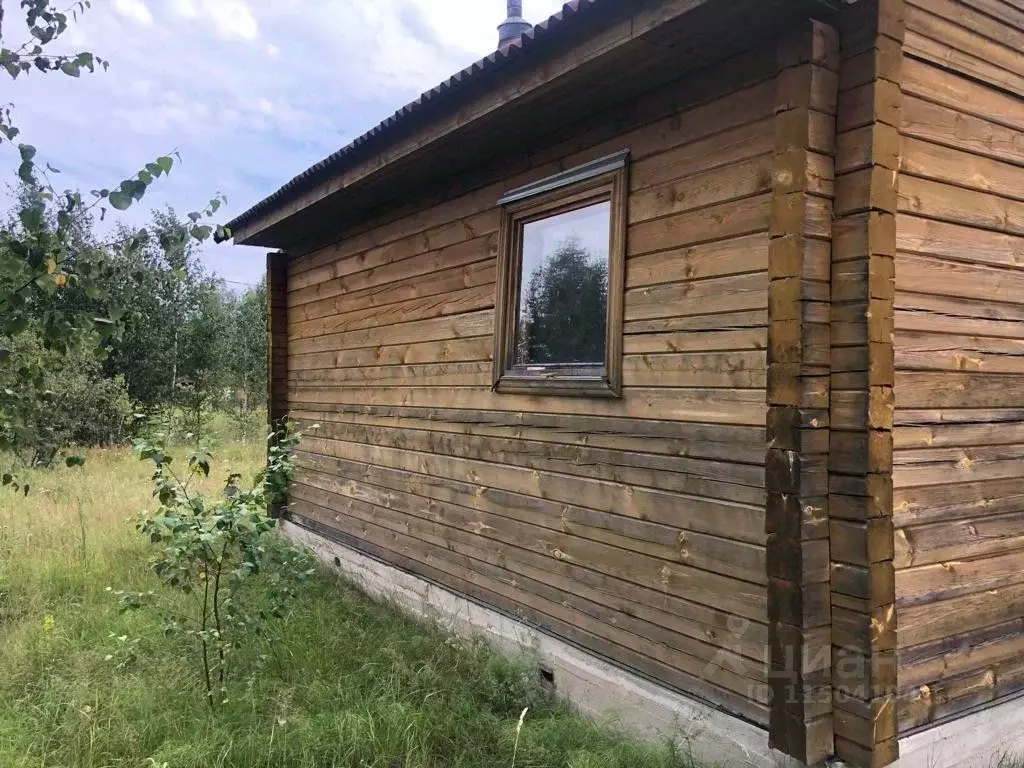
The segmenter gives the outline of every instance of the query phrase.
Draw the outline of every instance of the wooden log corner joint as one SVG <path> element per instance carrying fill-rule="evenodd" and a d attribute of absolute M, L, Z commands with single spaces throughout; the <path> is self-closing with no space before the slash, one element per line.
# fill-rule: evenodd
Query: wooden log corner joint
<path fill-rule="evenodd" d="M 1024 713 L 1024 381 L 1024 4 L 1019 0 L 597 0 L 577 4 L 455 77 L 230 223 L 237 243 L 275 249 L 267 256 L 269 419 L 323 425 L 299 446 L 300 468 L 282 513 L 296 530 L 520 624 L 704 708 L 743 736 L 743 760 L 769 767 L 783 754 L 809 765 L 837 758 L 854 767 L 961 765 L 1012 746 L 1003 724 Z M 729 739 L 696 736 L 700 751 L 726 762 Z M 964 746 L 948 756 L 936 747 L 952 738 Z"/>

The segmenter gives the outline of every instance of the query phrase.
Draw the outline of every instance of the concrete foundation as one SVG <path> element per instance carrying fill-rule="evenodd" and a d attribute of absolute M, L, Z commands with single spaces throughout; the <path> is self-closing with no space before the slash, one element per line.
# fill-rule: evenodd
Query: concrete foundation
<path fill-rule="evenodd" d="M 901 739 L 899 744 L 901 756 L 893 768 L 997 768 L 1005 757 L 1010 766 L 1022 764 L 1008 761 L 1013 758 L 1024 762 L 1024 697 L 1019 697 L 991 708 L 985 709 Z"/>
<path fill-rule="evenodd" d="M 343 574 L 368 594 L 389 600 L 409 613 L 435 621 L 454 633 L 478 635 L 508 654 L 527 654 L 533 662 L 552 674 L 557 693 L 600 722 L 626 730 L 648 740 L 672 739 L 686 744 L 695 758 L 708 764 L 735 767 L 777 768 L 784 766 L 795 768 L 801 764 L 769 747 L 767 731 L 690 698 L 664 688 L 480 604 L 330 540 L 290 522 L 282 520 L 282 530 L 288 537 L 309 547 L 321 561 Z"/>

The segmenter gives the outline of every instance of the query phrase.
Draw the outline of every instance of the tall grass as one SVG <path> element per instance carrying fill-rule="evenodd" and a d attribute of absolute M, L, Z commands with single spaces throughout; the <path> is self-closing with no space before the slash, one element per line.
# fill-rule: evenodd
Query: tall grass
<path fill-rule="evenodd" d="M 159 589 L 146 566 L 146 545 L 125 518 L 150 503 L 147 469 L 125 450 L 91 451 L 84 468 L 28 473 L 33 492 L 26 498 L 0 495 L 0 764 L 4 768 L 249 768 L 260 767 L 470 768 L 511 765 L 520 713 L 530 707 L 517 743 L 517 768 L 675 768 L 691 764 L 674 746 L 637 746 L 576 716 L 548 696 L 529 667 L 503 660 L 475 642 L 459 640 L 405 617 L 323 574 L 308 587 L 281 629 L 281 643 L 275 653 L 259 647 L 242 651 L 234 662 L 237 672 L 229 702 L 213 714 L 205 705 L 192 649 L 183 638 L 163 636 L 158 617 L 148 613 L 119 615 L 107 589 Z M 262 458 L 262 446 L 223 445 L 208 491 L 229 467 L 251 473 Z"/>

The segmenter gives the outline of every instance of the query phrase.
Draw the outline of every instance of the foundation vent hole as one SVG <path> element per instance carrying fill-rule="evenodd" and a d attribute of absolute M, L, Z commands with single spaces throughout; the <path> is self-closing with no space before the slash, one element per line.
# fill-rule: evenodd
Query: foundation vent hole
<path fill-rule="evenodd" d="M 551 668 L 541 667 L 539 669 L 539 675 L 541 683 L 544 687 L 553 689 L 555 686 L 555 677 L 554 672 Z"/>

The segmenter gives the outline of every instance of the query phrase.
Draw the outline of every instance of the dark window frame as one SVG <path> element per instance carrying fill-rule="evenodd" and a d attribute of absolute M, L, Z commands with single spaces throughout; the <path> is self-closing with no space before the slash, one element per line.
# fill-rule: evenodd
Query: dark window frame
<path fill-rule="evenodd" d="M 592 162 L 507 193 L 498 203 L 503 207 L 500 225 L 493 364 L 493 389 L 499 393 L 611 398 L 622 397 L 623 324 L 624 306 L 629 152 L 625 151 Z M 553 364 L 523 367 L 513 365 L 521 293 L 523 232 L 524 225 L 603 202 L 610 202 L 608 277 L 605 359 L 603 364 Z"/>

